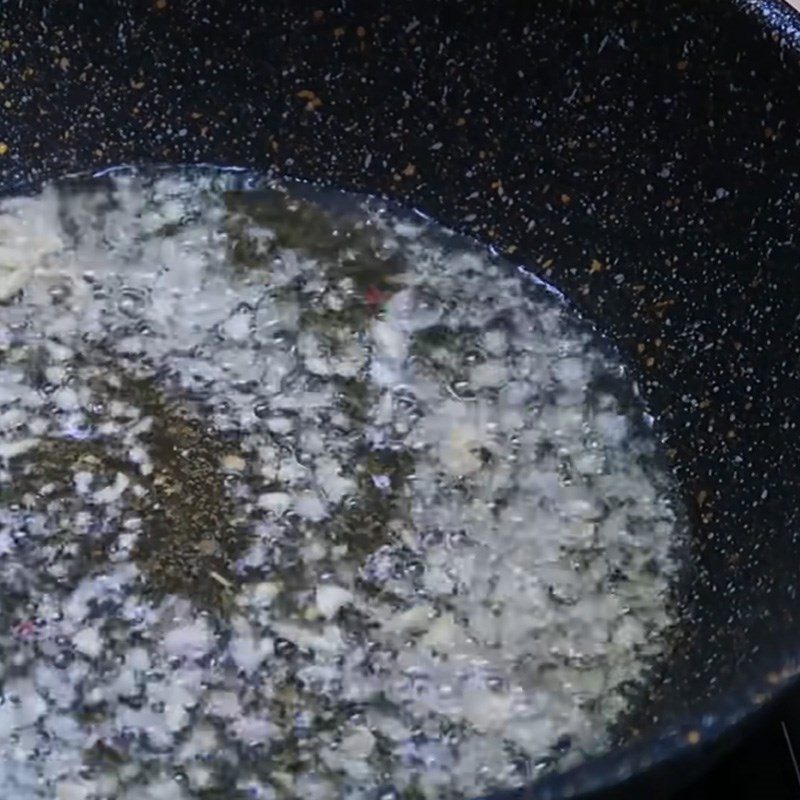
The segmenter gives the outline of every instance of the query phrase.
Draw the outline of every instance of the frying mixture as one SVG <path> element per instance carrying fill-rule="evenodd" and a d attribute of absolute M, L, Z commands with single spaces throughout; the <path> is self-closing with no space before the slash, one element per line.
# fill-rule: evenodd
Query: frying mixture
<path fill-rule="evenodd" d="M 374 199 L 270 182 L 248 172 L 207 167 L 140 172 L 124 168 L 93 178 L 70 180 L 0 204 L 0 543 L 0 794 L 8 798 L 104 799 L 462 797 L 521 783 L 603 748 L 608 724 L 629 706 L 629 690 L 664 648 L 680 518 L 674 490 L 648 419 L 618 356 L 553 290 L 472 242 Z"/>

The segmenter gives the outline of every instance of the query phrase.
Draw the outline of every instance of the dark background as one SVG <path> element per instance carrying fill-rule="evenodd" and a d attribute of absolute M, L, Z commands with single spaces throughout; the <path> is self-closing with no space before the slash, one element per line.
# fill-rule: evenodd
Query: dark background
<path fill-rule="evenodd" d="M 756 800 L 800 800 L 800 782 L 793 763 L 786 737 L 790 739 L 796 760 L 800 758 L 800 692 L 795 692 L 772 713 L 736 748 L 718 761 L 708 773 L 700 778 L 683 792 L 674 795 L 674 800 L 710 800 L 714 798 L 744 798 Z"/>
<path fill-rule="evenodd" d="M 724 800 L 800 800 L 800 779 L 793 761 L 787 738 L 791 741 L 794 758 L 800 760 L 800 690 L 795 689 L 757 722 L 732 748 L 721 756 L 710 756 L 695 767 L 700 773 L 688 779 L 688 784 L 677 791 L 672 786 L 672 779 L 681 780 L 685 764 L 672 765 L 664 777 L 622 788 L 618 787 L 590 795 L 589 800 Z"/>

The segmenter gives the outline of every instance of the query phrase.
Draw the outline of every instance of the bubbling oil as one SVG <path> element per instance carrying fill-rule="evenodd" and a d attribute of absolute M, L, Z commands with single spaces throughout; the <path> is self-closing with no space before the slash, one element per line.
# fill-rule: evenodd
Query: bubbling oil
<path fill-rule="evenodd" d="M 473 242 L 421 217 L 370 198 L 269 181 L 245 170 L 198 169 L 122 170 L 53 184 L 38 195 L 5 199 L 0 209 L 0 556 L 0 660 L 4 670 L 0 711 L 0 784 L 6 797 L 254 798 L 467 797 L 533 780 L 540 772 L 567 766 L 607 746 L 607 726 L 628 708 L 624 687 L 640 680 L 665 647 L 680 514 L 656 440 L 618 354 L 549 287 Z"/>

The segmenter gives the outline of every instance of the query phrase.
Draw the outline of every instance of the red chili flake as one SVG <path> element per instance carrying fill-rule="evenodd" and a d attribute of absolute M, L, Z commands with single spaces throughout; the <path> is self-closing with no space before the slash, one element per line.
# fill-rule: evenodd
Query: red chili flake
<path fill-rule="evenodd" d="M 375 311 L 389 299 L 390 293 L 382 291 L 373 285 L 371 285 L 366 289 L 364 298 L 366 303 L 370 308 L 371 310 Z"/>
<path fill-rule="evenodd" d="M 20 637 L 27 638 L 31 637 L 36 632 L 36 625 L 33 620 L 27 619 L 29 620 L 23 620 L 18 623 L 15 628 L 15 634 Z"/>

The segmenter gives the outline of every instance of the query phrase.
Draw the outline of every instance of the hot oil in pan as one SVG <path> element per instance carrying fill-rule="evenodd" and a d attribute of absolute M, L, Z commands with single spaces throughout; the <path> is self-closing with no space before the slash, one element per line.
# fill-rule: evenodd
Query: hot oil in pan
<path fill-rule="evenodd" d="M 76 180 L 2 204 L 4 306 L 0 307 L 0 492 L 0 663 L 5 665 L 0 712 L 0 786 L 7 797 L 248 797 L 461 797 L 522 783 L 606 746 L 606 725 L 627 708 L 623 691 L 664 648 L 677 525 L 671 484 L 618 357 L 553 294 L 468 240 L 370 199 L 268 184 L 247 173 L 201 168 Z"/>

